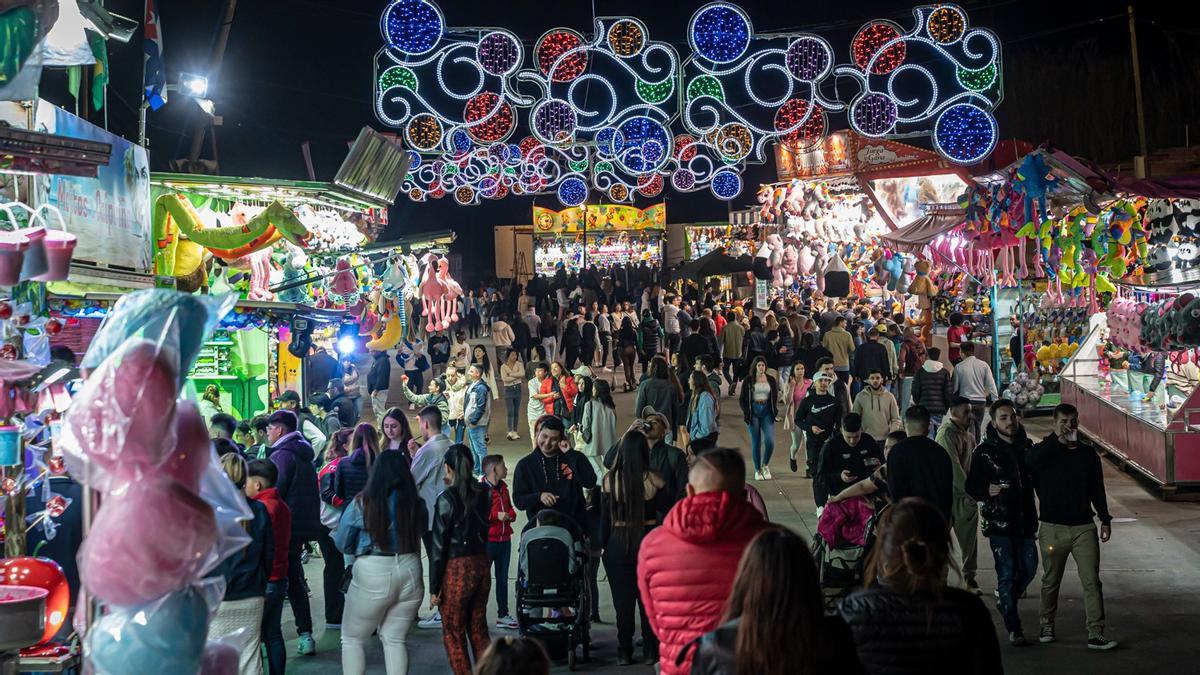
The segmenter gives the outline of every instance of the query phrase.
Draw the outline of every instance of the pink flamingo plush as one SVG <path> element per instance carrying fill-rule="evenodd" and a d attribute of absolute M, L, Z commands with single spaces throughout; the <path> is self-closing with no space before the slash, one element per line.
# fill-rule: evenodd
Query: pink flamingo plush
<path fill-rule="evenodd" d="M 448 328 L 450 324 L 458 320 L 457 305 L 457 299 L 463 295 L 462 288 L 449 274 L 449 260 L 443 257 L 437 261 L 437 278 L 445 290 L 442 301 L 444 319 L 442 329 Z"/>
<path fill-rule="evenodd" d="M 426 326 L 427 333 L 443 329 L 443 325 L 449 325 L 443 314 L 443 298 L 446 292 L 445 288 L 436 277 L 433 254 L 427 254 L 420 259 L 425 268 L 419 288 L 422 301 L 422 312 L 427 319 Z"/>

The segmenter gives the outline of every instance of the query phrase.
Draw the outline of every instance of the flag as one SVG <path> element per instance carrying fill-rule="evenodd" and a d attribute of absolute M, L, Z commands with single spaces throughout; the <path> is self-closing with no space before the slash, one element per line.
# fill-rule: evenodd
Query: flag
<path fill-rule="evenodd" d="M 151 109 L 156 110 L 166 102 L 166 73 L 163 60 L 163 44 L 158 10 L 156 0 L 146 0 L 143 47 L 144 51 L 144 82 L 145 98 Z"/>
<path fill-rule="evenodd" d="M 94 31 L 86 30 L 89 45 L 96 59 L 93 71 L 92 92 L 93 110 L 101 110 L 104 103 L 104 91 L 109 82 L 107 47 L 106 39 Z"/>

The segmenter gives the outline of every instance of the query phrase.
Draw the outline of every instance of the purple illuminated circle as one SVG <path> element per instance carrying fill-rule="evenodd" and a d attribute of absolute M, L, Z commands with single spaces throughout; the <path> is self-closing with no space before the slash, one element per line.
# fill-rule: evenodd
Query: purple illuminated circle
<path fill-rule="evenodd" d="M 477 58 L 482 69 L 490 74 L 500 76 L 508 74 L 516 68 L 519 63 L 521 54 L 520 47 L 510 34 L 494 32 L 485 36 L 481 39 L 477 48 Z"/>
<path fill-rule="evenodd" d="M 831 63 L 831 56 L 829 48 L 823 41 L 813 37 L 802 37 L 789 45 L 786 55 L 786 67 L 797 79 L 810 82 L 820 79 L 828 73 Z"/>
<path fill-rule="evenodd" d="M 879 137 L 888 133 L 894 128 L 897 118 L 897 108 L 895 102 L 886 95 L 879 93 L 868 93 L 855 101 L 851 106 L 851 116 L 855 129 L 866 136 Z"/>
<path fill-rule="evenodd" d="M 687 169 L 679 169 L 671 178 L 672 184 L 677 190 L 684 191 L 690 190 L 695 184 L 696 178 L 694 173 Z"/>
<path fill-rule="evenodd" d="M 575 131 L 576 121 L 575 112 L 567 102 L 556 99 L 550 99 L 537 106 L 532 115 L 534 128 L 541 139 L 551 143 L 569 140 Z"/>

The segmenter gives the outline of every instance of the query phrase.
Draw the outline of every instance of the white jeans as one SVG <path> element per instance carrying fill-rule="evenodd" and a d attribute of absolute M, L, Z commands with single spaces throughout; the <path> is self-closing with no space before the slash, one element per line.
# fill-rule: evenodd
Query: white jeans
<path fill-rule="evenodd" d="M 377 420 L 381 423 L 384 415 L 387 410 L 387 406 L 388 390 L 373 392 L 371 395 L 372 410 Z"/>
<path fill-rule="evenodd" d="M 234 601 L 224 601 L 220 603 L 218 610 L 209 627 L 208 637 L 211 641 L 232 635 L 229 640 L 239 650 L 239 675 L 261 675 L 263 671 L 260 649 L 260 638 L 265 602 L 265 595 Z"/>
<path fill-rule="evenodd" d="M 366 664 L 364 644 L 376 629 L 383 645 L 386 671 L 388 675 L 405 675 L 408 671 L 407 635 L 417 616 L 417 612 L 424 595 L 423 571 L 419 553 L 391 556 L 363 556 L 356 559 L 351 583 L 346 595 L 341 635 L 343 673 L 347 675 L 365 674 Z"/>

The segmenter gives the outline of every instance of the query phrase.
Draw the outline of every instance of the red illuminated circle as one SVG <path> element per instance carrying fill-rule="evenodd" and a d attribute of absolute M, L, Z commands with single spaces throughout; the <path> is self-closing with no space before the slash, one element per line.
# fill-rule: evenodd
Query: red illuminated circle
<path fill-rule="evenodd" d="M 824 136 L 826 129 L 826 122 L 823 109 L 819 106 L 814 106 L 810 117 L 801 124 L 801 121 L 810 108 L 810 103 L 807 99 L 794 98 L 785 102 L 778 110 L 775 116 L 774 123 L 776 131 L 781 132 L 791 129 L 783 136 L 783 140 L 789 144 L 806 145 Z"/>
<path fill-rule="evenodd" d="M 899 27 L 888 21 L 879 21 L 865 26 L 857 33 L 852 42 L 852 51 L 855 64 L 864 71 L 870 64 L 872 74 L 885 75 L 904 63 L 906 56 L 906 44 L 902 39 L 885 48 L 884 46 L 901 37 L 902 33 Z"/>
<path fill-rule="evenodd" d="M 467 131 L 475 141 L 487 143 L 496 142 L 507 138 L 515 127 L 515 117 L 512 109 L 508 102 L 502 100 L 498 94 L 485 91 L 471 98 L 465 106 L 464 117 L 467 124 Z"/>
<path fill-rule="evenodd" d="M 553 82 L 568 82 L 583 74 L 587 66 L 587 56 L 584 50 L 577 51 L 559 61 L 564 54 L 582 45 L 582 38 L 575 32 L 564 29 L 555 29 L 542 37 L 536 45 L 535 56 L 541 73 L 548 76 L 553 67 Z"/>

